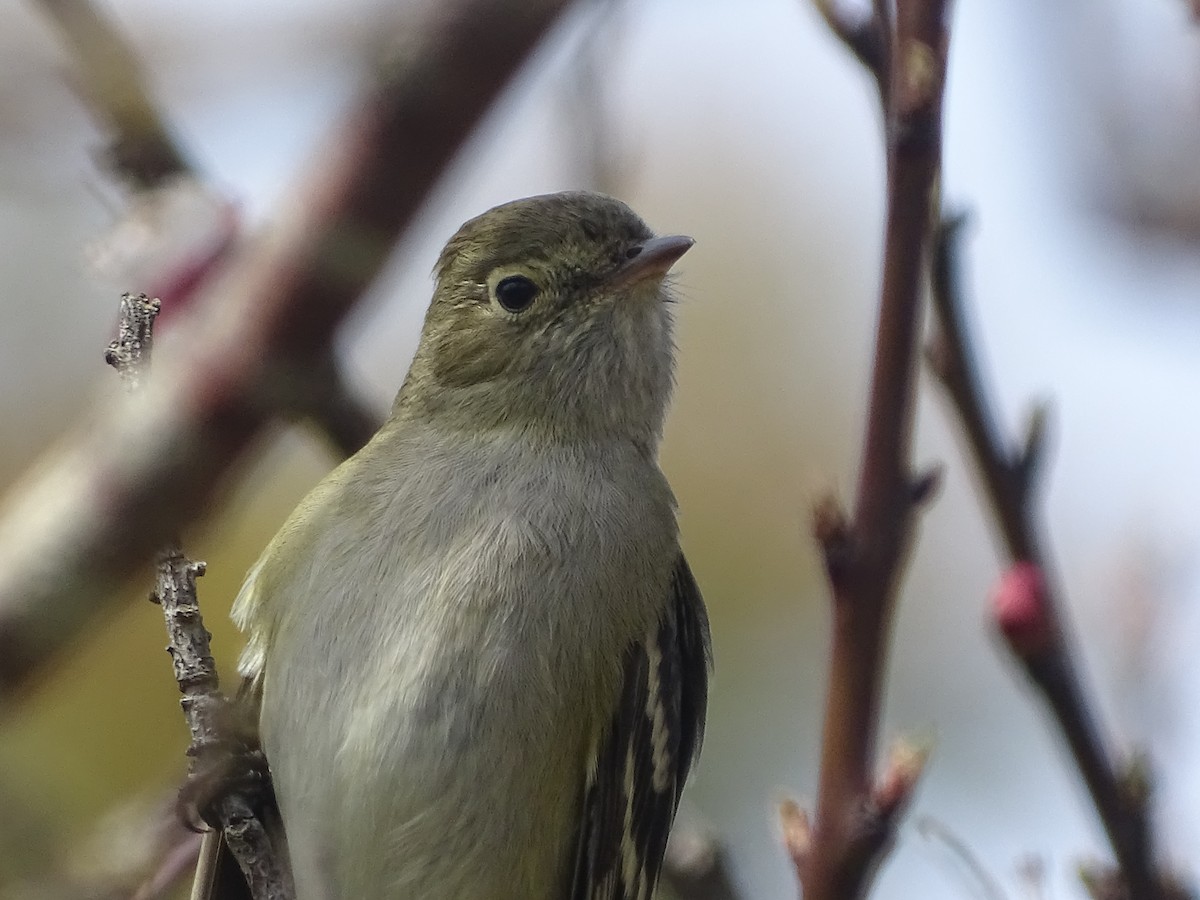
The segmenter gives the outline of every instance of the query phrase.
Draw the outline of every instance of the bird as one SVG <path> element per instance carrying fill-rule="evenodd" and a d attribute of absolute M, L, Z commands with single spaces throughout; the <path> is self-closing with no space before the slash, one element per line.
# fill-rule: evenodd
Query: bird
<path fill-rule="evenodd" d="M 239 667 L 253 701 L 299 900 L 651 900 L 681 792 L 701 746 L 708 696 L 712 644 L 704 602 L 680 545 L 676 501 L 657 458 L 674 379 L 673 296 L 668 272 L 694 242 L 683 235 L 656 236 L 627 204 L 603 194 L 575 191 L 529 197 L 497 206 L 462 224 L 437 259 L 434 290 L 413 361 L 385 424 L 369 442 L 321 481 L 298 506 L 248 573 L 232 613 L 248 640 Z"/>

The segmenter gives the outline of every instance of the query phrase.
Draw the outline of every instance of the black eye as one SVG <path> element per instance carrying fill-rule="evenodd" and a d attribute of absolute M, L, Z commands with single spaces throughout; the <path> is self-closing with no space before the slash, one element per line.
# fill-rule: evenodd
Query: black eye
<path fill-rule="evenodd" d="M 532 304 L 538 293 L 538 287 L 529 278 L 519 275 L 504 277 L 496 286 L 495 291 L 496 299 L 505 310 L 515 313 L 525 310 Z"/>

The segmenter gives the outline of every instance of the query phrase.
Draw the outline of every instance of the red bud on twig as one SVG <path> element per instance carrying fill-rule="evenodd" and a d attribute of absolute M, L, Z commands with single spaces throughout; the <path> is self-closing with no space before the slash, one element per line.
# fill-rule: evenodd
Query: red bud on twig
<path fill-rule="evenodd" d="M 1053 628 L 1047 600 L 1045 579 L 1040 566 L 1029 562 L 1018 562 L 1002 575 L 993 592 L 991 600 L 991 611 L 996 627 L 1015 653 L 1022 658 L 1033 656 L 1048 648 L 1053 634 Z"/>

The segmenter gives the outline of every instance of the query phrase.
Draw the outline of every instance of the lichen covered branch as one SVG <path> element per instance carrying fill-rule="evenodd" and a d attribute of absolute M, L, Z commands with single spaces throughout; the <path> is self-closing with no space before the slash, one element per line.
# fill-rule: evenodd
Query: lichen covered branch
<path fill-rule="evenodd" d="M 243 742 L 230 703 L 219 690 L 219 679 L 210 646 L 211 635 L 204 626 L 197 597 L 196 580 L 205 573 L 205 563 L 187 559 L 177 538 L 173 538 L 158 552 L 153 600 L 162 608 L 168 635 L 168 650 L 182 698 L 181 704 L 190 733 L 188 755 L 192 761 L 192 772 L 211 761 L 240 752 L 244 755 L 253 748 L 234 746 Z M 223 828 L 227 842 L 256 900 L 288 900 L 294 895 L 289 870 L 246 795 L 222 790 L 214 800 L 212 813 Z M 162 304 L 143 295 L 125 295 L 121 300 L 118 337 L 107 350 L 106 361 L 115 368 L 131 395 L 144 388 L 149 370 L 153 340 L 153 324 Z"/>

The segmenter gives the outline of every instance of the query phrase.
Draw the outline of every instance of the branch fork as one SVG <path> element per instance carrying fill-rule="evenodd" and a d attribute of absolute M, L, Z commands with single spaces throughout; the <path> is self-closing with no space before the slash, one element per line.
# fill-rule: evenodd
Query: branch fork
<path fill-rule="evenodd" d="M 835 877 L 840 890 L 848 890 L 866 874 L 869 879 L 894 841 L 896 823 L 910 804 L 929 757 L 928 747 L 901 738 L 892 745 L 886 766 L 858 807 L 849 810 L 843 836 L 845 844 L 840 861 L 841 873 Z M 814 855 L 817 841 L 809 814 L 794 800 L 788 799 L 781 803 L 779 811 L 784 844 L 802 884 L 809 885 L 820 876 L 812 870 L 825 867 L 825 863 Z"/>

